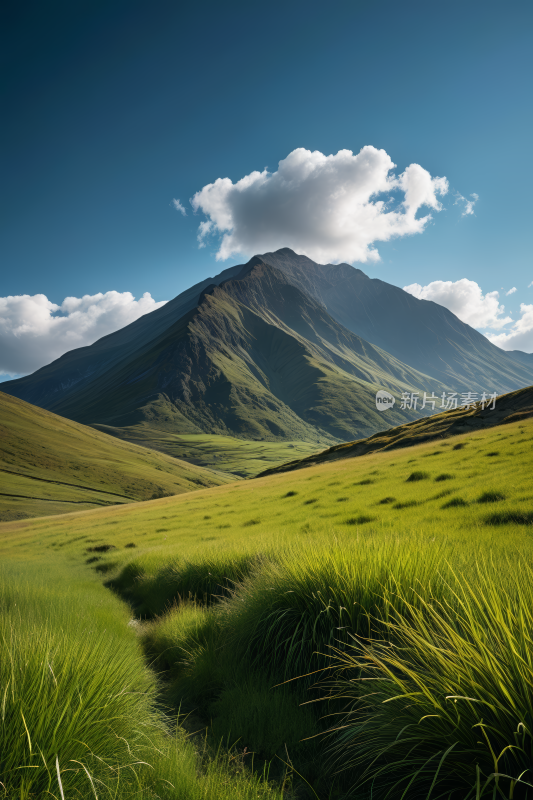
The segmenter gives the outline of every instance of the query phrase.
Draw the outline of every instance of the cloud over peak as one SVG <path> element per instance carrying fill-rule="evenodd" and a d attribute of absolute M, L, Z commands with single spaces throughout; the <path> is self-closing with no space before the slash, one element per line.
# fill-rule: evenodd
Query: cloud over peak
<path fill-rule="evenodd" d="M 349 149 L 327 156 L 320 152 L 297 148 L 279 163 L 277 172 L 254 171 L 234 183 L 228 178 L 220 178 L 202 188 L 191 200 L 194 211 L 203 213 L 207 218 L 199 226 L 198 239 L 202 247 L 211 234 L 221 237 L 216 257 L 222 261 L 236 254 L 247 255 L 289 247 L 319 262 L 366 262 L 380 259 L 374 242 L 422 232 L 432 217 L 428 214 L 416 217 L 422 207 L 438 211 L 442 208 L 438 197 L 448 193 L 447 178 L 435 178 L 419 164 L 410 164 L 399 177 L 392 172 L 396 165 L 385 151 L 366 145 L 356 156 Z"/>
<path fill-rule="evenodd" d="M 162 306 L 166 301 L 156 302 L 147 291 L 138 301 L 130 292 L 109 291 L 79 298 L 69 296 L 59 305 L 52 303 L 44 294 L 0 297 L 0 373 L 6 373 L 10 375 L 30 373 L 49 363 L 70 350 L 92 344 L 98 339 L 133 322 L 141 316 Z"/>

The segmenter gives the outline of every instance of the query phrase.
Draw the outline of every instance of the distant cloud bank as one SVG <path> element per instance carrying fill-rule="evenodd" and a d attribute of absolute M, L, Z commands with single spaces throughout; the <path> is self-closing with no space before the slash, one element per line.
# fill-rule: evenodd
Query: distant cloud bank
<path fill-rule="evenodd" d="M 464 278 L 455 282 L 449 281 L 434 281 L 425 286 L 415 283 L 402 288 L 419 299 L 431 300 L 446 307 L 463 321 L 475 328 L 492 328 L 496 330 L 513 321 L 511 317 L 502 317 L 505 307 L 499 303 L 499 291 L 488 292 L 484 296 L 480 286 L 474 281 Z"/>
<path fill-rule="evenodd" d="M 54 360 L 69 350 L 89 345 L 102 337 L 131 323 L 143 315 L 164 305 L 166 301 L 156 302 L 147 291 L 138 301 L 130 292 L 110 292 L 86 295 L 81 298 L 67 297 L 60 306 L 53 303 L 43 294 L 0 297 L 0 373 L 11 376 L 30 373 Z"/>
<path fill-rule="evenodd" d="M 513 323 L 510 330 L 499 334 L 486 334 L 491 342 L 505 350 L 521 350 L 529 353 L 533 352 L 533 304 L 520 303 L 520 319 Z"/>
<path fill-rule="evenodd" d="M 533 304 L 520 303 L 520 319 L 515 321 L 509 316 L 503 316 L 506 308 L 499 303 L 499 291 L 488 292 L 484 295 L 480 286 L 474 281 L 463 279 L 456 281 L 434 281 L 425 286 L 415 283 L 402 288 L 417 298 L 433 301 L 447 308 L 463 321 L 475 328 L 498 331 L 507 326 L 511 326 L 501 333 L 485 332 L 485 336 L 494 344 L 505 350 L 521 350 L 528 353 L 533 352 Z M 517 291 L 515 286 L 505 293 L 507 297 Z"/>
<path fill-rule="evenodd" d="M 442 207 L 438 198 L 448 192 L 447 178 L 433 177 L 419 164 L 411 164 L 398 177 L 392 172 L 396 165 L 385 151 L 367 145 L 355 156 L 351 150 L 341 150 L 334 156 L 298 147 L 279 163 L 277 172 L 253 171 L 235 183 L 230 178 L 220 178 L 198 191 L 190 201 L 194 211 L 203 213 L 207 218 L 199 225 L 198 239 L 202 247 L 211 234 L 221 237 L 216 258 L 222 261 L 236 254 L 247 256 L 284 247 L 289 247 L 319 262 L 364 262 L 380 260 L 375 243 L 422 232 L 432 217 L 429 213 L 416 217 L 420 209 L 440 211 Z M 182 207 L 175 206 L 182 213 Z"/>

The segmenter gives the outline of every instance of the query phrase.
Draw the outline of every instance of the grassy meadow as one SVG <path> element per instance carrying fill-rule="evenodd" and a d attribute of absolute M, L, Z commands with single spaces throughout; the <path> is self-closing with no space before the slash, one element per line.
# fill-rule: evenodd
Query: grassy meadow
<path fill-rule="evenodd" d="M 199 466 L 220 471 L 244 478 L 254 477 L 260 472 L 283 463 L 291 459 L 304 457 L 320 449 L 320 444 L 316 441 L 312 443 L 300 441 L 252 441 L 229 436 L 193 433 L 183 433 L 177 434 L 158 429 L 154 426 L 141 423 L 136 425 L 122 428 L 94 424 L 95 428 L 123 440 L 166 453 L 174 458 L 184 460 Z"/>
<path fill-rule="evenodd" d="M 390 452 L 379 453 L 151 501 L 0 525 L 1 592 L 0 626 L 7 658 L 2 659 L 0 787 L 6 798 L 60 797 L 225 798 L 317 798 L 321 800 L 533 798 L 533 481 L 531 477 L 533 419 Z"/>
<path fill-rule="evenodd" d="M 0 392 L 0 473 L 2 480 L 0 495 L 0 521 L 46 516 L 177 494 L 206 486 L 215 486 L 235 479 L 219 471 L 178 461 L 164 454 L 124 442 Z"/>

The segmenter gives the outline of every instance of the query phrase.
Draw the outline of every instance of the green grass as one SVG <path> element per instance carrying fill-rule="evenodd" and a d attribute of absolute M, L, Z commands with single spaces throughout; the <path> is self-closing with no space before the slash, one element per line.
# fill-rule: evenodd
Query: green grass
<path fill-rule="evenodd" d="M 178 722 L 162 715 L 156 706 L 157 684 L 153 673 L 144 665 L 138 641 L 125 606 L 85 572 L 49 562 L 44 569 L 41 563 L 12 561 L 2 569 L 0 596 L 0 633 L 3 655 L 0 664 L 1 705 L 0 710 L 0 797 L 11 798 L 71 797 L 158 798 L 185 800 L 234 800 L 280 799 L 280 792 L 244 768 L 237 757 L 195 746 Z"/>
<path fill-rule="evenodd" d="M 52 515 L 178 494 L 202 487 L 219 485 L 234 479 L 223 473 L 178 461 L 164 454 L 124 442 L 36 407 L 0 392 L 0 473 L 2 477 L 2 490 L 0 494 L 0 521 Z"/>
<path fill-rule="evenodd" d="M 337 460 L 381 452 L 388 452 L 401 448 L 410 448 L 423 443 L 432 442 L 439 446 L 450 437 L 455 438 L 466 432 L 472 433 L 515 422 L 519 423 L 533 416 L 533 387 L 528 387 L 497 397 L 494 409 L 490 407 L 482 408 L 481 403 L 469 408 L 460 408 L 423 417 L 412 422 L 383 430 L 366 438 L 335 445 L 323 451 L 304 458 L 293 460 L 283 465 L 266 470 L 262 475 L 268 475 L 295 470 Z M 463 441 L 449 443 L 455 451 L 463 450 L 469 442 Z M 424 451 L 423 457 L 439 456 L 442 451 L 431 448 Z M 499 455 L 499 450 L 493 450 L 482 455 L 493 458 Z M 388 412 L 383 422 L 391 422 Z M 409 462 L 413 463 L 415 459 L 411 458 Z"/>
<path fill-rule="evenodd" d="M 432 587 L 422 580 L 413 601 L 400 586 L 382 593 L 382 607 L 374 622 L 386 633 L 379 640 L 351 642 L 343 651 L 336 650 L 337 673 L 330 685 L 332 696 L 337 696 L 347 708 L 332 736 L 332 756 L 338 767 L 359 772 L 356 782 L 359 791 L 370 784 L 376 797 L 426 797 L 473 798 L 484 797 L 529 798 L 533 782 L 533 674 L 531 632 L 533 625 L 533 573 L 530 559 L 496 564 L 481 560 L 465 574 L 448 574 L 444 598 L 439 598 Z"/>
<path fill-rule="evenodd" d="M 62 572 L 73 610 L 84 602 L 86 610 L 72 613 L 72 643 L 93 646 L 86 635 L 127 637 L 139 680 L 145 674 L 139 650 L 164 683 L 143 693 L 146 711 L 135 715 L 135 732 L 142 720 L 151 720 L 173 753 L 185 751 L 184 733 L 177 745 L 158 709 L 163 704 L 174 723 L 180 707 L 204 733 L 208 756 L 200 755 L 198 739 L 186 743 L 200 767 L 196 780 L 202 781 L 211 768 L 228 781 L 247 780 L 260 792 L 308 793 L 321 799 L 346 798 L 381 798 L 528 798 L 522 784 L 510 785 L 530 765 L 533 710 L 532 625 L 533 487 L 530 480 L 532 421 L 526 420 L 444 441 L 436 446 L 434 442 L 391 453 L 379 453 L 136 505 L 125 505 L 47 519 L 7 523 L 0 528 L 0 559 L 7 564 L 29 556 Z M 125 623 L 128 615 L 119 596 L 129 603 L 136 620 L 137 639 Z M 18 718 L 13 715 L 12 741 L 25 742 Z M 245 765 L 238 774 L 225 773 L 237 753 Z M 411 480 L 413 461 L 424 463 L 423 479 Z M 112 670 L 114 646 L 97 663 Z M 32 671 L 38 681 L 45 651 L 36 658 Z M 266 764 L 275 786 L 258 780 Z M 257 778 L 245 764 L 253 750 Z M 116 625 L 108 620 L 100 606 L 114 610 Z M 45 586 L 61 585 L 51 569 Z M 136 748 L 135 734 L 130 731 L 123 737 Z M 98 603 L 82 595 L 89 585 Z M 50 633 L 63 625 L 60 612 Z M 219 761 L 212 758 L 222 740 Z"/>
<path fill-rule="evenodd" d="M 121 428 L 99 425 L 93 427 L 120 439 L 166 453 L 174 458 L 181 459 L 199 466 L 217 470 L 244 478 L 249 478 L 270 467 L 275 466 L 295 457 L 304 457 L 320 448 L 320 444 L 300 441 L 253 441 L 220 435 L 171 433 L 151 425 L 139 424 L 134 426 Z"/>

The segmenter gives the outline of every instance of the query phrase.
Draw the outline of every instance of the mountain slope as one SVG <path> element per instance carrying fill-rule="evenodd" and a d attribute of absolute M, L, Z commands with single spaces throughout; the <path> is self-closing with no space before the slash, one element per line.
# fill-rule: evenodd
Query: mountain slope
<path fill-rule="evenodd" d="M 2 489 L 0 493 L 0 521 L 61 513 L 107 505 L 127 503 L 177 494 L 195 489 L 215 486 L 232 481 L 233 477 L 212 469 L 205 469 L 135 445 L 126 443 L 0 392 L 0 473 L 2 477 Z"/>
<path fill-rule="evenodd" d="M 417 445 L 508 423 L 517 422 L 533 417 L 533 387 L 528 387 L 499 397 L 497 397 L 494 409 L 490 406 L 483 409 L 479 404 L 474 408 L 452 410 L 387 430 L 362 440 L 344 443 L 307 457 L 302 458 L 268 469 L 255 477 L 261 477 L 295 470 L 327 462 Z"/>
<path fill-rule="evenodd" d="M 242 265 L 226 269 L 214 278 L 209 278 L 193 286 L 160 308 L 141 317 L 131 324 L 100 339 L 90 346 L 74 349 L 32 374 L 19 379 L 2 384 L 3 390 L 29 402 L 44 408 L 51 408 L 59 398 L 64 398 L 69 392 L 78 390 L 116 366 L 122 364 L 136 354 L 137 350 L 160 335 L 180 318 L 195 307 L 203 290 L 207 287 L 228 279 L 242 270 Z"/>
<path fill-rule="evenodd" d="M 104 425 L 114 429 L 148 424 L 159 431 L 184 434 L 204 433 L 264 440 L 301 440 L 323 445 L 365 434 L 415 418 L 418 414 L 396 408 L 383 415 L 375 408 L 375 392 L 382 387 L 398 393 L 427 386 L 429 379 L 357 336 L 335 321 L 318 302 L 291 284 L 285 274 L 254 257 L 236 276 L 208 286 L 201 292 L 197 305 L 153 338 L 149 338 L 110 369 L 91 380 L 65 386 L 58 363 L 35 374 L 41 386 L 49 380 L 47 406 L 55 412 L 84 423 Z M 7 383 L 7 391 L 25 392 L 32 389 L 31 379 Z M 437 382 L 434 390 L 445 390 Z"/>
<path fill-rule="evenodd" d="M 506 351 L 506 354 L 514 360 L 523 365 L 533 370 L 533 353 L 528 353 L 518 350 L 513 350 L 511 351 Z"/>
<path fill-rule="evenodd" d="M 494 345 L 480 333 L 461 321 L 449 310 L 431 301 L 418 299 L 401 289 L 378 279 L 371 279 L 363 272 L 346 264 L 332 265 L 320 265 L 305 256 L 298 255 L 287 247 L 272 253 L 264 254 L 261 259 L 287 274 L 290 281 L 321 303 L 331 316 L 359 336 L 380 347 L 406 364 L 452 387 L 454 391 L 507 392 L 533 384 L 533 360 L 526 354 L 515 358 Z"/>
<path fill-rule="evenodd" d="M 386 420 L 375 408 L 375 390 L 384 385 L 401 392 L 410 384 L 423 385 L 424 378 L 341 327 L 318 304 L 289 283 L 283 274 L 257 259 L 251 261 L 238 277 L 205 289 L 197 307 L 136 353 L 136 358 L 54 404 L 53 410 L 88 424 L 98 423 L 119 428 L 147 422 L 166 431 L 205 432 L 255 439 L 298 439 L 326 444 L 349 436 L 351 432 L 373 431 L 393 422 L 414 418 L 414 413 L 392 410 Z"/>
<path fill-rule="evenodd" d="M 131 441 L 162 442 L 168 453 L 176 453 L 176 436 L 210 435 L 277 442 L 302 441 L 322 446 L 366 436 L 420 417 L 420 413 L 395 407 L 382 414 L 375 407 L 375 392 L 382 387 L 398 397 L 402 392 L 487 391 L 505 392 L 533 383 L 533 369 L 498 348 L 443 307 L 419 299 L 347 265 L 321 265 L 285 249 L 249 260 L 197 285 L 162 307 L 89 347 L 73 351 L 28 377 L 2 384 L 5 391 L 84 424 L 101 426 L 112 434 Z"/>

